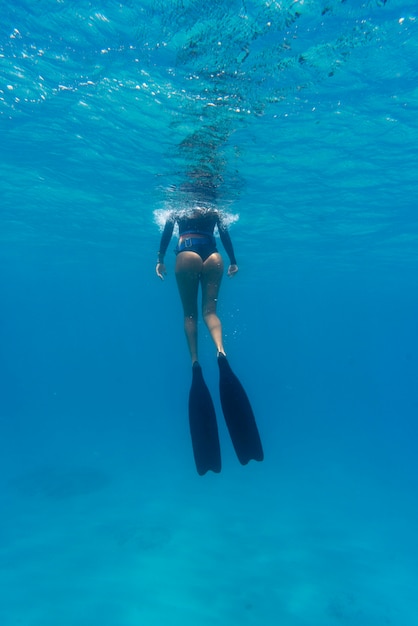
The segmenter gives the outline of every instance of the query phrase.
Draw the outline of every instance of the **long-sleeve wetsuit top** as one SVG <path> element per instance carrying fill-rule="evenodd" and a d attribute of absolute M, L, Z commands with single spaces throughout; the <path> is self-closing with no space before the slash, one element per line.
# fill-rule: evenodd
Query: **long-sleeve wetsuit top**
<path fill-rule="evenodd" d="M 218 211 L 214 210 L 208 210 L 202 211 L 198 209 L 190 213 L 182 212 L 177 213 L 173 212 L 167 220 L 162 234 L 158 256 L 158 261 L 163 263 L 164 257 L 172 236 L 176 221 L 179 228 L 179 236 L 186 234 L 199 234 L 213 237 L 215 226 L 218 228 L 219 235 L 225 250 L 230 260 L 230 265 L 236 265 L 236 261 L 232 242 L 227 227 Z"/>

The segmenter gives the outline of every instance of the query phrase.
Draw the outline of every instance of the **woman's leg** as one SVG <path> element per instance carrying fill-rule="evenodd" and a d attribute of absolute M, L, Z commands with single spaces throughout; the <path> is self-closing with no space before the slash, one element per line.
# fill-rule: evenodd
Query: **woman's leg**
<path fill-rule="evenodd" d="M 187 341 L 191 357 L 193 363 L 198 360 L 197 325 L 197 316 L 198 318 L 197 303 L 198 287 L 203 265 L 202 260 L 199 255 L 194 252 L 188 251 L 182 251 L 177 256 L 175 270 L 175 274 L 184 312 L 184 327 Z"/>
<path fill-rule="evenodd" d="M 219 291 L 223 273 L 223 262 L 220 253 L 213 253 L 204 261 L 201 275 L 202 293 L 202 307 L 203 317 L 218 351 L 218 352 L 225 354 L 222 337 L 222 329 L 221 322 L 216 313 Z"/>

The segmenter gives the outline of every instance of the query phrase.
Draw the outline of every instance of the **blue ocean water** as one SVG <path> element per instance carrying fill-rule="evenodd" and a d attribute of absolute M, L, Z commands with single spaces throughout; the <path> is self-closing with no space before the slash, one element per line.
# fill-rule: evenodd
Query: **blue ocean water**
<path fill-rule="evenodd" d="M 415 626 L 418 613 L 415 585 L 418 576 L 416 422 L 418 403 L 417 269 L 418 19 L 415 3 L 398 0 L 263 1 L 115 0 L 20 0 L 3 4 L 0 31 L 1 219 L 0 238 L 0 390 L 0 623 L 9 626 L 189 626 L 259 626 Z M 265 450 L 265 462 L 239 466 L 221 417 L 215 354 L 206 329 L 200 328 L 200 358 L 218 413 L 223 463 L 221 475 L 197 476 L 186 419 L 191 374 L 174 275 L 174 253 L 167 253 L 168 278 L 161 284 L 154 270 L 160 235 L 159 215 L 183 202 L 180 185 L 214 180 L 220 208 L 236 217 L 230 228 L 240 270 L 235 279 L 223 281 L 219 306 L 228 357 L 252 400 Z"/>

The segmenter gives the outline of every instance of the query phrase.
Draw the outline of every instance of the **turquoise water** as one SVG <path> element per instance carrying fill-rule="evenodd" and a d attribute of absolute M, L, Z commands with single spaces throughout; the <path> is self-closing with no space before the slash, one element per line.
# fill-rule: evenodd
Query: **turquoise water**
<path fill-rule="evenodd" d="M 402 1 L 288 2 L 102 1 L 19 0 L 3 7 L 0 29 L 1 220 L 0 235 L 0 363 L 1 385 L 0 418 L 0 622 L 6 626 L 189 626 L 276 626 L 415 626 L 418 607 L 415 588 L 418 574 L 416 424 L 418 404 L 417 270 L 418 18 L 415 4 Z M 162 284 L 153 273 L 160 235 L 159 213 L 184 201 L 178 186 L 213 179 L 221 208 L 239 218 L 230 225 L 240 272 L 222 285 L 220 308 L 229 359 L 252 400 L 265 450 L 265 462 L 238 465 L 221 416 L 215 355 L 205 328 L 200 331 L 202 365 L 218 413 L 223 461 L 222 474 L 199 477 L 195 471 L 187 423 L 187 401 L 191 375 L 174 275 L 174 253 L 167 253 L 168 279 Z"/>

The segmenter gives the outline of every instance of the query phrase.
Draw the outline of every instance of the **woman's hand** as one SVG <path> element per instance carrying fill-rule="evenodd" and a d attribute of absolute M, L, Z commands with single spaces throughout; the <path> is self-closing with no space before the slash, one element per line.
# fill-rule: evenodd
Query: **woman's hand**
<path fill-rule="evenodd" d="M 156 268 L 156 273 L 158 277 L 163 281 L 166 274 L 166 268 L 164 263 L 157 263 Z"/>
<path fill-rule="evenodd" d="M 239 267 L 235 264 L 231 264 L 228 269 L 227 274 L 229 277 L 233 277 L 238 271 Z"/>

